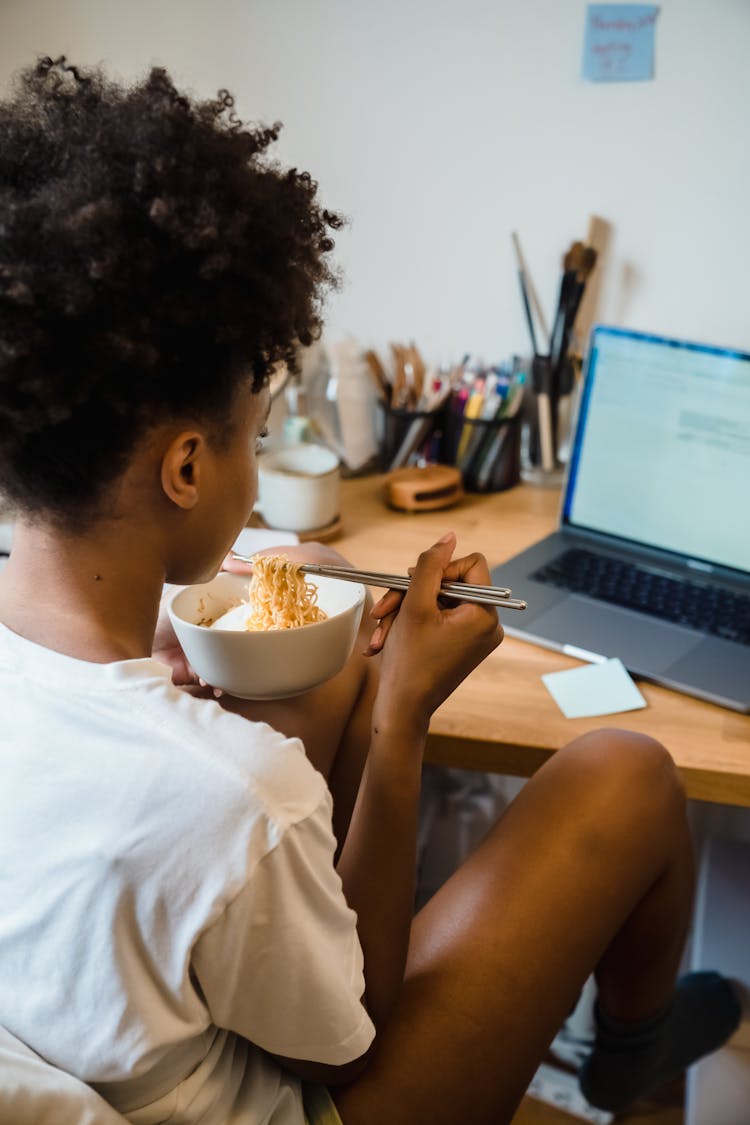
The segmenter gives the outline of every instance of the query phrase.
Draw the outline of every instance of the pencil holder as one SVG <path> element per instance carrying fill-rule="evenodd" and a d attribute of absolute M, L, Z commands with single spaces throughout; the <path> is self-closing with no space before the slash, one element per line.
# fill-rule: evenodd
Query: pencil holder
<path fill-rule="evenodd" d="M 401 468 L 419 459 L 429 463 L 437 461 L 442 434 L 444 411 L 440 409 L 435 411 L 413 411 L 406 408 L 394 408 L 384 404 L 381 408 L 381 430 L 379 464 L 380 470 L 384 472 Z"/>
<path fill-rule="evenodd" d="M 519 414 L 505 419 L 468 419 L 449 411 L 446 415 L 441 453 L 441 461 L 446 464 L 455 464 L 461 472 L 464 488 L 472 492 L 490 492 L 506 490 L 519 482 L 520 476 L 520 463 L 521 419 Z"/>
<path fill-rule="evenodd" d="M 564 368 L 565 383 L 555 379 L 550 356 L 546 355 L 535 355 L 531 364 L 531 392 L 525 400 L 522 419 L 523 431 L 521 446 L 521 478 L 527 483 L 550 486 L 559 486 L 563 478 L 570 424 L 571 390 L 568 365 Z"/>

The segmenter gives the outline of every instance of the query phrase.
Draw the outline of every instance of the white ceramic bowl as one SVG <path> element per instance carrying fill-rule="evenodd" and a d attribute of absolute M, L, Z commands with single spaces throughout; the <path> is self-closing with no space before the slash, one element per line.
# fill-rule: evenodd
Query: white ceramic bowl
<path fill-rule="evenodd" d="M 292 629 L 265 631 L 234 631 L 211 628 L 196 623 L 202 619 L 214 620 L 247 596 L 249 577 L 222 572 L 208 583 L 188 587 L 175 593 L 168 602 L 168 612 L 178 639 L 194 671 L 206 682 L 241 698 L 262 700 L 288 697 L 302 693 L 332 677 L 343 668 L 352 650 L 361 618 L 365 599 L 365 587 L 358 584 L 320 577 L 308 579 L 318 588 L 318 603 L 328 616 L 321 622 Z"/>

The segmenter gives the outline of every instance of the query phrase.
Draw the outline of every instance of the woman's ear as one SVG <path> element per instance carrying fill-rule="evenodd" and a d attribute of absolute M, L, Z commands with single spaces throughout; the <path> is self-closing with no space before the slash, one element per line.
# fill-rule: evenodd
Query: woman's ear
<path fill-rule="evenodd" d="M 199 432 L 182 432 L 171 441 L 162 458 L 161 467 L 161 486 L 167 498 L 183 510 L 191 510 L 197 504 L 200 495 L 201 475 L 206 449 L 205 439 Z"/>

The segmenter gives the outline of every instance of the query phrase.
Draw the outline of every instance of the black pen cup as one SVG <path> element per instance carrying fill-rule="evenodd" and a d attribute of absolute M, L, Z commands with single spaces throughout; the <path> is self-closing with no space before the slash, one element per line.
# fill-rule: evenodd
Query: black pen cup
<path fill-rule="evenodd" d="M 462 415 L 447 411 L 441 449 L 442 463 L 455 465 L 461 471 L 464 488 L 471 492 L 493 492 L 505 490 L 517 484 L 520 478 L 520 465 L 521 423 L 520 415 L 496 419 L 468 419 Z"/>
<path fill-rule="evenodd" d="M 432 463 L 438 461 L 443 432 L 444 410 L 420 411 L 383 405 L 381 409 L 381 427 L 379 465 L 381 472 L 389 471 L 417 461 Z"/>
<path fill-rule="evenodd" d="M 531 387 L 522 407 L 523 423 L 523 434 L 521 446 L 521 477 L 527 483 L 557 486 L 563 481 L 565 463 L 568 457 L 576 379 L 577 375 L 575 363 L 566 355 L 555 369 L 549 355 L 536 355 L 531 362 Z"/>

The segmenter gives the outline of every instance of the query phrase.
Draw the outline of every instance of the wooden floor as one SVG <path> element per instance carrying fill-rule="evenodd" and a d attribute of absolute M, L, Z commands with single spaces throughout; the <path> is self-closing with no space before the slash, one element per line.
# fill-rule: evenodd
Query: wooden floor
<path fill-rule="evenodd" d="M 684 1089 L 683 1082 L 678 1082 L 667 1088 L 659 1098 L 639 1106 L 630 1114 L 616 1118 L 616 1125 L 684 1125 L 684 1110 L 683 1105 Z M 528 1097 L 525 1098 L 513 1120 L 512 1125 L 582 1125 L 582 1119 L 568 1114 L 548 1105 Z"/>

